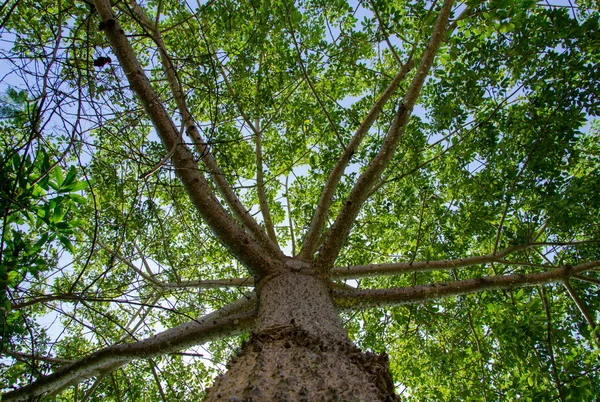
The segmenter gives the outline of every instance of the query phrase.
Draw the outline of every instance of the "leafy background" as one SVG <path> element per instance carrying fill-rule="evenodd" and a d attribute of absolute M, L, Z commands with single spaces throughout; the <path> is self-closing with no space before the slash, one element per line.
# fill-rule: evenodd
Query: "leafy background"
<path fill-rule="evenodd" d="M 168 162 L 155 169 L 165 153 L 116 61 L 97 69 L 92 60 L 112 54 L 90 3 L 78 1 L 6 1 L 2 7 L 2 69 L 0 189 L 2 232 L 0 279 L 3 390 L 21 386 L 61 365 L 107 345 L 144 338 L 230 303 L 250 289 L 159 288 L 151 281 L 174 282 L 247 276 L 243 267 L 221 246 L 194 210 Z M 505 261 L 455 270 L 363 279 L 350 284 L 364 288 L 407 286 L 489 275 L 539 272 L 547 267 L 600 259 L 600 186 L 598 125 L 600 39 L 597 2 L 558 3 L 499 0 L 458 4 L 454 16 L 469 8 L 468 18 L 456 20 L 454 33 L 445 40 L 396 155 L 362 210 L 336 264 L 340 266 L 396 261 L 424 261 L 480 255 L 530 241 L 547 242 L 545 247 L 511 254 Z M 398 62 L 423 53 L 436 16 L 437 4 L 421 1 L 316 1 L 254 0 L 242 3 L 225 0 L 196 4 L 167 0 L 141 3 L 151 17 L 160 11 L 159 25 L 191 110 L 223 172 L 251 212 L 257 213 L 255 137 L 246 120 L 260 119 L 266 192 L 279 241 L 290 254 L 299 247 L 328 173 L 375 100 L 399 69 Z M 496 291 L 402 307 L 346 313 L 343 318 L 353 340 L 364 349 L 389 353 L 398 391 L 405 400 L 597 400 L 600 390 L 597 338 L 564 287 L 551 285 L 512 291 Z M 134 362 L 123 369 L 65 390 L 54 399 L 196 400 L 240 344 L 236 337 L 152 360 Z M 334 196 L 329 218 L 332 222 L 357 177 L 378 151 L 405 88 L 401 86 L 370 130 Z M 118 17 L 162 100 L 178 119 L 155 45 L 133 15 L 130 4 L 117 4 Z M 588 282 L 574 281 L 571 285 L 598 322 L 598 272 L 591 272 Z"/>

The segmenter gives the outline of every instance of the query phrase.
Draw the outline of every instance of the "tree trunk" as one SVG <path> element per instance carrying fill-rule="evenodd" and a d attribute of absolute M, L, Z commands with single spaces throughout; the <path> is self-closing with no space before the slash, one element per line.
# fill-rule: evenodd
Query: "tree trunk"
<path fill-rule="evenodd" d="M 257 289 L 259 293 L 259 312 L 258 323 L 249 340 L 244 343 L 239 354 L 230 361 L 227 373 L 218 377 L 206 396 L 207 401 L 397 401 L 386 354 L 363 353 L 350 341 L 332 304 L 328 284 L 314 275 L 286 271 L 281 274 L 261 281 Z"/>

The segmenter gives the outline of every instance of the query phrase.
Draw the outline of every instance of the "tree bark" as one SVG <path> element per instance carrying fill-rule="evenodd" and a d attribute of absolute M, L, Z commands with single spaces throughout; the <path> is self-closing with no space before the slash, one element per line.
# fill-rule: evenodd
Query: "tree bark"
<path fill-rule="evenodd" d="M 217 378 L 204 401 L 329 401 L 333 400 L 354 401 L 392 401 L 397 400 L 386 354 L 364 353 L 350 341 L 334 307 L 327 282 L 308 272 L 294 272 L 289 270 L 279 275 L 265 280 L 258 284 L 259 302 L 257 326 L 236 356 L 229 363 L 228 372 Z"/>

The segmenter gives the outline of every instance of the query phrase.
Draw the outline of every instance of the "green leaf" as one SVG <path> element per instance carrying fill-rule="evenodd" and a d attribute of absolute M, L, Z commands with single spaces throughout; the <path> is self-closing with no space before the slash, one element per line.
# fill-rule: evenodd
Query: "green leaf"
<path fill-rule="evenodd" d="M 57 167 L 55 167 L 53 171 L 56 184 L 57 188 L 54 189 L 59 189 L 61 188 L 63 184 L 64 178 L 62 170 L 58 165 Z"/>
<path fill-rule="evenodd" d="M 84 197 L 78 194 L 77 194 L 72 193 L 68 195 L 69 198 L 79 204 L 84 205 L 87 203 L 87 199 Z"/>
<path fill-rule="evenodd" d="M 7 273 L 7 281 L 9 286 L 13 286 L 16 285 L 15 280 L 17 279 L 18 275 L 19 274 L 15 271 L 11 271 Z"/>
<path fill-rule="evenodd" d="M 75 253 L 75 250 L 73 245 L 71 241 L 68 237 L 60 235 L 58 235 L 58 238 L 61 244 L 64 246 L 73 254 Z"/>

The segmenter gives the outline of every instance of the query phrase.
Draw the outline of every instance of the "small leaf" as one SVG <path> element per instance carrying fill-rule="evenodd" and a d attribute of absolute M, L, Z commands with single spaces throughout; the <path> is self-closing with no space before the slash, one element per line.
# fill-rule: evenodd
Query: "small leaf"
<path fill-rule="evenodd" d="M 63 170 L 59 167 L 56 167 L 54 171 L 54 176 L 56 181 L 56 185 L 59 187 L 55 189 L 57 190 L 61 187 L 62 187 L 64 181 L 64 177 L 62 171 Z"/>
<path fill-rule="evenodd" d="M 88 188 L 88 183 L 84 181 L 82 182 L 77 182 L 65 188 L 65 191 L 69 191 L 70 192 L 82 190 Z"/>
<path fill-rule="evenodd" d="M 68 237 L 59 235 L 58 237 L 60 242 L 73 254 L 75 251 L 74 247 L 72 244 L 72 243 Z"/>
<path fill-rule="evenodd" d="M 75 202 L 79 204 L 84 205 L 87 203 L 87 199 L 84 197 L 78 194 L 69 194 L 68 197 Z"/>
<path fill-rule="evenodd" d="M 9 285 L 13 285 L 15 284 L 14 282 L 18 275 L 18 272 L 16 271 L 11 271 L 7 273 L 7 281 Z"/>

